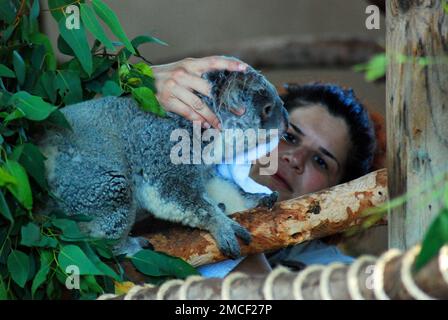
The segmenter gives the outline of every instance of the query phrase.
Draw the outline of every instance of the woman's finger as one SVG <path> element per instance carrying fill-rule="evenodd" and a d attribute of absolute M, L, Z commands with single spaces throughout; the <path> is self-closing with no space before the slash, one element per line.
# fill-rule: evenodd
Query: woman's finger
<path fill-rule="evenodd" d="M 206 80 L 193 74 L 189 73 L 185 71 L 177 72 L 176 70 L 177 74 L 175 78 L 176 78 L 176 82 L 180 85 L 186 88 L 189 88 L 202 94 L 206 96 L 210 96 L 211 88 L 211 84 Z"/>
<path fill-rule="evenodd" d="M 207 120 L 203 118 L 200 114 L 197 113 L 187 105 L 183 102 L 177 98 L 173 97 L 171 97 L 167 102 L 165 105 L 165 110 L 168 111 L 173 112 L 191 121 L 200 121 L 203 126 L 207 128 Z"/>
<path fill-rule="evenodd" d="M 200 77 L 204 73 L 208 71 L 215 70 L 241 71 L 245 71 L 247 67 L 245 63 L 234 59 L 221 56 L 212 56 L 203 58 L 195 59 L 186 59 L 184 63 L 184 68 Z"/>
<path fill-rule="evenodd" d="M 220 130 L 220 123 L 217 117 L 210 109 L 199 97 L 183 87 L 184 86 L 177 85 L 172 92 L 173 95 L 180 100 L 186 105 L 191 107 L 195 112 L 199 114 L 213 127 Z"/>

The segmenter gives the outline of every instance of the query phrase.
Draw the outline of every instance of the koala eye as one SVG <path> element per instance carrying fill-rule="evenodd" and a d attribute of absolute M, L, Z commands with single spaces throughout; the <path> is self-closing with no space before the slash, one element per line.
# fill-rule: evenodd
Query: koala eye
<path fill-rule="evenodd" d="M 238 116 L 242 116 L 246 111 L 246 110 L 245 106 L 233 106 L 229 108 L 232 113 Z"/>

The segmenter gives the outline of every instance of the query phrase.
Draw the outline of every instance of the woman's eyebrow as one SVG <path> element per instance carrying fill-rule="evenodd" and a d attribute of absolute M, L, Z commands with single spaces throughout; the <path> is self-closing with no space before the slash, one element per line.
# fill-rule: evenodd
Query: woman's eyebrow
<path fill-rule="evenodd" d="M 328 157 L 334 160 L 339 168 L 340 168 L 340 164 L 336 157 L 326 149 L 320 146 L 318 149 L 321 152 Z M 292 123 L 289 123 L 289 124 L 297 134 L 304 136 L 306 136 L 301 129 Z"/>

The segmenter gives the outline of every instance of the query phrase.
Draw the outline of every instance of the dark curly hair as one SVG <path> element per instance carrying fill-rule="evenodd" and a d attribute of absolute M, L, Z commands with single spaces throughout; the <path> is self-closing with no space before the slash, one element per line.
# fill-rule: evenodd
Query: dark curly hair
<path fill-rule="evenodd" d="M 368 173 L 371 169 L 376 145 L 374 126 L 366 109 L 355 96 L 352 89 L 345 89 L 335 84 L 313 83 L 304 85 L 290 84 L 285 84 L 286 93 L 281 96 L 286 109 L 290 112 L 294 109 L 300 107 L 305 107 L 311 104 L 318 104 L 326 107 L 330 114 L 343 118 L 348 126 L 352 146 L 348 154 L 347 161 L 341 183 L 343 183 L 357 178 Z"/>

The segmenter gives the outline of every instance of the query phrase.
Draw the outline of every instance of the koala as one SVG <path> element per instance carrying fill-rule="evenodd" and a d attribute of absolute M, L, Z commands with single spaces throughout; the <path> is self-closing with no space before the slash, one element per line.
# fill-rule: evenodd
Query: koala
<path fill-rule="evenodd" d="M 60 109 L 73 129 L 49 128 L 37 144 L 45 156 L 46 177 L 53 197 L 48 202 L 48 207 L 61 209 L 69 215 L 82 214 L 92 217 L 91 221 L 79 223 L 82 230 L 92 236 L 118 240 L 113 249 L 114 253 L 132 255 L 149 244 L 141 237 L 130 237 L 129 233 L 136 220 L 150 214 L 160 219 L 210 231 L 222 253 L 234 259 L 241 254 L 237 237 L 249 244 L 251 237 L 249 232 L 227 215 L 231 213 L 259 205 L 272 206 L 278 194 L 248 193 L 230 179 L 220 175 L 215 164 L 174 164 L 170 157 L 171 151 L 176 142 L 169 139 L 171 131 L 178 129 L 184 129 L 191 133 L 193 129 L 193 123 L 176 114 L 168 112 L 165 118 L 143 111 L 131 97 L 104 97 L 67 106 Z M 213 71 L 203 75 L 212 85 L 211 97 L 198 95 L 218 117 L 221 122 L 223 131 L 230 128 L 249 129 L 265 129 L 276 128 L 283 132 L 287 125 L 287 113 L 274 87 L 257 71 L 249 67 L 245 72 Z"/>

